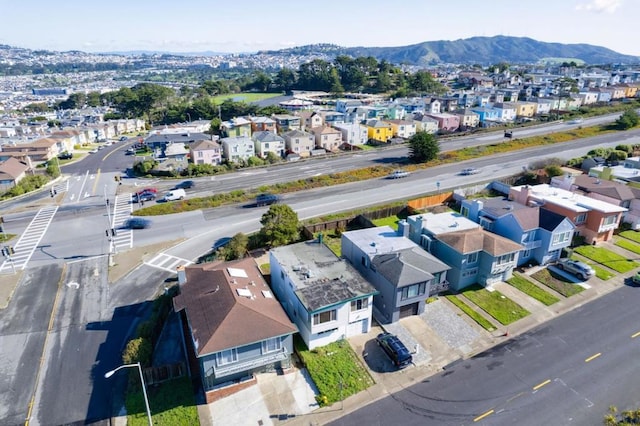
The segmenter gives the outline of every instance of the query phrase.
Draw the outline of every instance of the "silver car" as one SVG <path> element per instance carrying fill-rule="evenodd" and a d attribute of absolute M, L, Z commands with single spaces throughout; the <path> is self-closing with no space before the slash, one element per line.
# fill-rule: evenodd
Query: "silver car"
<path fill-rule="evenodd" d="M 569 272 L 577 277 L 582 280 L 586 280 L 590 278 L 595 275 L 595 271 L 592 267 L 587 264 L 583 262 L 570 259 L 560 259 L 558 262 L 557 267 L 562 270 Z"/>

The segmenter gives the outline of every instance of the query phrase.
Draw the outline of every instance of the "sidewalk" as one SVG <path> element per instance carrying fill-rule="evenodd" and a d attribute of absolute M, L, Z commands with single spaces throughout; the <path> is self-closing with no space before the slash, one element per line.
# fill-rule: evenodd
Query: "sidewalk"
<path fill-rule="evenodd" d="M 511 338 L 524 333 L 537 326 L 625 285 L 624 281 L 636 271 L 627 273 L 619 275 L 607 281 L 592 278 L 584 291 L 569 298 L 565 298 L 550 306 L 546 306 L 531 298 L 505 283 L 496 284 L 492 287 L 531 312 L 528 316 L 506 327 L 502 326 L 496 331 L 490 333 L 468 320 L 465 314 L 461 316 L 455 307 L 445 299 L 427 305 L 425 313 L 417 317 L 405 318 L 392 326 L 393 332 L 403 336 L 411 334 L 410 342 L 416 342 L 420 347 L 416 365 L 392 374 L 382 375 L 371 372 L 376 384 L 366 390 L 328 407 L 324 407 L 305 415 L 295 417 L 286 424 L 296 426 L 320 425 L 327 424 L 380 399 L 419 382 L 441 371 L 448 365 L 458 360 L 469 358 Z M 348 339 L 357 354 L 362 354 L 365 343 L 374 337 L 382 329 L 376 326 L 369 334 Z M 411 351 L 415 349 L 407 345 Z M 534 273 L 535 269 L 526 274 Z"/>

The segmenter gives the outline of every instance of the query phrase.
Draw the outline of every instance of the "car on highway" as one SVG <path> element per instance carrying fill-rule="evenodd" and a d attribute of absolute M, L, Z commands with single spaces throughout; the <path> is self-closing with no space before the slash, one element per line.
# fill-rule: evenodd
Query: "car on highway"
<path fill-rule="evenodd" d="M 587 264 L 583 262 L 571 259 L 566 258 L 564 259 L 560 259 L 556 265 L 558 269 L 571 273 L 577 277 L 582 280 L 587 280 L 595 275 L 595 271 L 592 267 Z"/>
<path fill-rule="evenodd" d="M 388 176 L 388 178 L 393 179 L 403 178 L 409 176 L 410 173 L 409 172 L 404 170 L 399 169 L 394 171 Z"/>
<path fill-rule="evenodd" d="M 125 136 L 123 136 L 119 138 L 119 141 L 125 141 L 129 139 Z"/>
<path fill-rule="evenodd" d="M 478 169 L 472 168 L 465 168 L 460 171 L 460 175 L 471 175 L 478 174 L 480 171 Z"/>
<path fill-rule="evenodd" d="M 273 204 L 278 202 L 279 200 L 279 196 L 275 194 L 267 193 L 261 193 L 263 194 L 259 194 L 256 198 L 256 206 L 264 206 Z"/>
<path fill-rule="evenodd" d="M 157 192 L 149 190 L 142 190 L 132 195 L 132 201 L 136 203 L 155 200 L 157 196 Z"/>
<path fill-rule="evenodd" d="M 380 333 L 376 338 L 376 342 L 383 350 L 392 361 L 395 366 L 400 369 L 404 368 L 413 362 L 411 353 L 397 336 L 390 333 Z"/>
<path fill-rule="evenodd" d="M 566 122 L 569 124 L 579 124 L 583 122 L 583 119 L 581 118 L 576 118 Z"/>
<path fill-rule="evenodd" d="M 194 187 L 195 186 L 195 182 L 191 180 L 187 180 L 178 184 L 173 188 L 176 189 L 189 189 Z"/>
<path fill-rule="evenodd" d="M 139 217 L 133 217 L 129 219 L 128 219 L 124 222 L 123 227 L 129 229 L 145 229 L 150 227 L 152 222 L 148 219 L 143 218 Z"/>
<path fill-rule="evenodd" d="M 98 152 L 98 149 L 93 149 L 87 152 L 90 154 L 93 154 Z"/>

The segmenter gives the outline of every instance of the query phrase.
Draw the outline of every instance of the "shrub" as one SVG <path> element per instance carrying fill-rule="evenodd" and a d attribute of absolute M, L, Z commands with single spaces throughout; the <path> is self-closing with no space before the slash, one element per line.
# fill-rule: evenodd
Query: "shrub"
<path fill-rule="evenodd" d="M 152 357 L 152 346 L 150 340 L 146 338 L 139 337 L 131 340 L 127 344 L 122 355 L 122 360 L 124 364 L 133 364 L 139 362 L 144 366 L 150 365 Z"/>

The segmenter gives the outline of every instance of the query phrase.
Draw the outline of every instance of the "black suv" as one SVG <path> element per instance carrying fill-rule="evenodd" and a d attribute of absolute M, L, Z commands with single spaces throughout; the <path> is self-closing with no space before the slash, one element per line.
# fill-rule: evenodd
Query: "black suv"
<path fill-rule="evenodd" d="M 274 194 L 265 193 L 263 194 L 259 194 L 256 198 L 256 206 L 261 206 L 270 205 L 278 202 L 279 201 L 279 197 L 278 196 Z"/>
<path fill-rule="evenodd" d="M 382 348 L 392 361 L 396 367 L 401 369 L 412 363 L 412 355 L 402 342 L 401 342 L 397 336 L 389 333 L 381 333 L 376 338 L 376 343 Z"/>
<path fill-rule="evenodd" d="M 67 159 L 71 159 L 73 158 L 73 154 L 70 152 L 66 151 L 61 153 L 58 155 L 58 158 L 63 160 Z"/>

